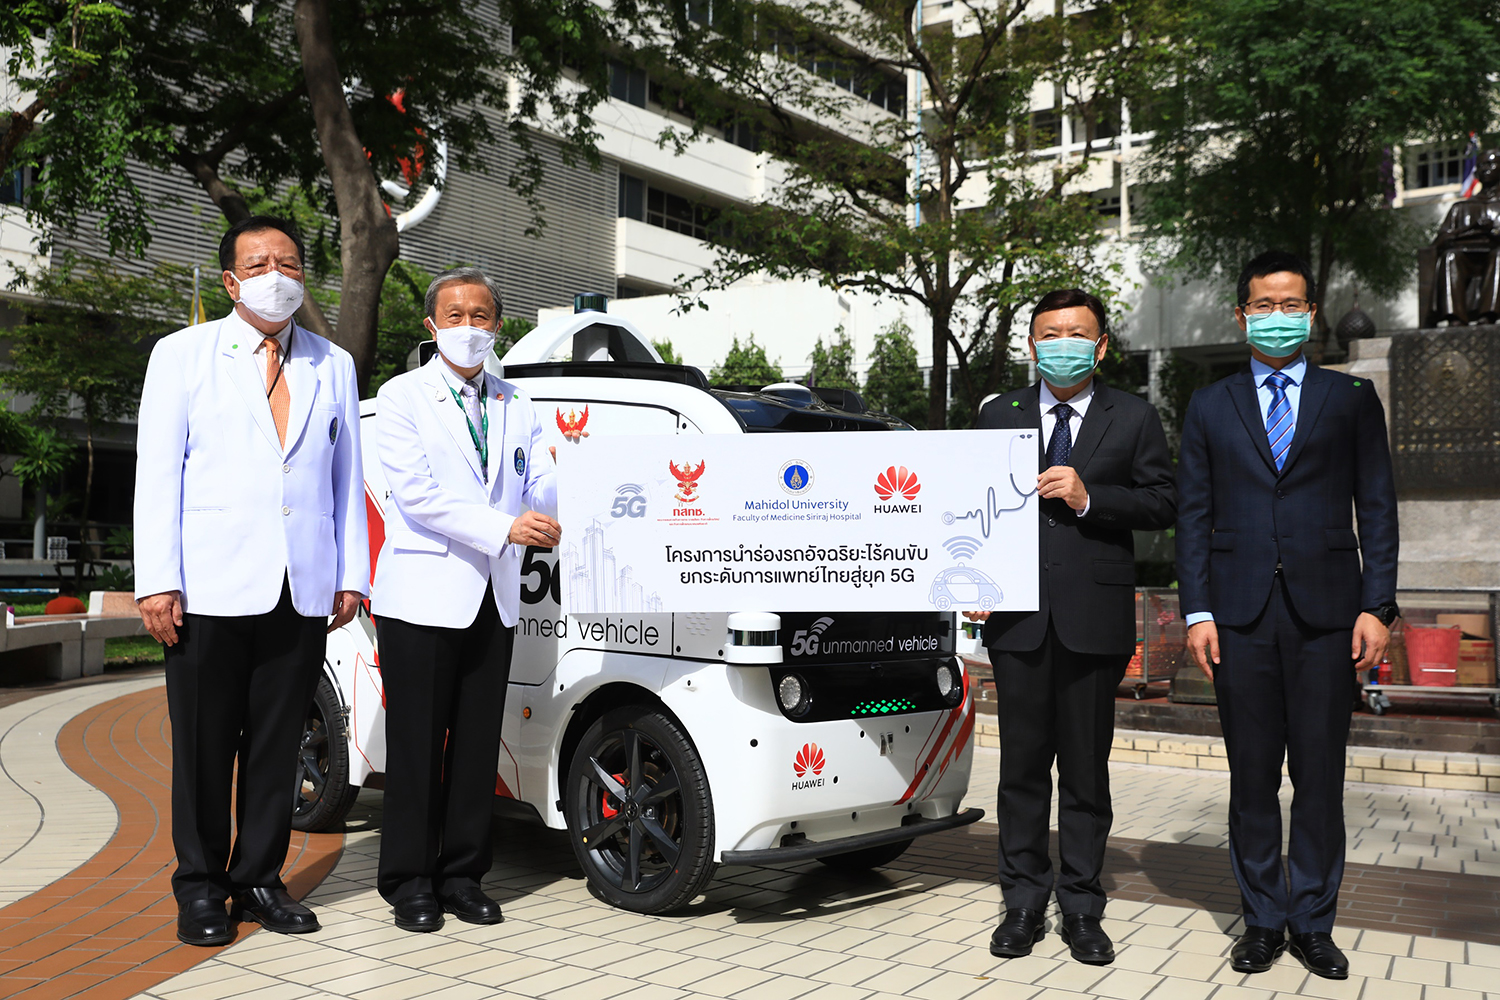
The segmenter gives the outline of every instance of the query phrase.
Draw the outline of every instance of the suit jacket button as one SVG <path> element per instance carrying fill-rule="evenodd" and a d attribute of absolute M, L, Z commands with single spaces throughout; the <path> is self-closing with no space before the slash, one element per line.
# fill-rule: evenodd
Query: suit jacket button
<path fill-rule="evenodd" d="M 290 506 L 283 506 L 281 510 L 284 516 L 290 515 L 291 511 Z"/>
<path fill-rule="evenodd" d="M 1053 518 L 1048 518 L 1048 526 L 1056 526 L 1056 520 Z"/>
<path fill-rule="evenodd" d="M 291 466 L 288 464 L 283 464 L 282 469 L 283 473 L 291 473 Z"/>
<path fill-rule="evenodd" d="M 1283 490 L 1278 489 L 1276 494 L 1278 499 L 1284 499 L 1286 494 Z"/>

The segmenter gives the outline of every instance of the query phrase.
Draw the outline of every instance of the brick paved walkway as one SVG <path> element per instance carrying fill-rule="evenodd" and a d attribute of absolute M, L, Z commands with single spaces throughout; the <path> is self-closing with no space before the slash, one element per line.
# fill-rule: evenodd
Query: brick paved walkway
<path fill-rule="evenodd" d="M 72 770 L 111 799 L 119 818 L 113 835 L 101 850 L 65 876 L 0 910 L 0 996 L 44 1000 L 68 997 L 113 1000 L 148 990 L 203 961 L 214 951 L 179 945 L 175 937 L 176 906 L 168 882 L 174 860 L 169 830 L 170 746 L 164 687 L 156 686 L 106 701 L 75 716 L 57 735 L 57 752 Z M 319 884 L 339 859 L 342 835 L 294 835 L 286 879 L 293 895 L 303 895 Z M 65 832 L 44 827 L 44 835 L 56 836 Z"/>
<path fill-rule="evenodd" d="M 1500 877 L 1459 871 L 1466 862 L 1483 866 L 1500 834 L 1500 796 L 1351 784 L 1347 797 L 1351 841 L 1382 864 L 1350 863 L 1335 937 L 1351 956 L 1352 977 L 1338 984 L 1311 977 L 1288 955 L 1263 976 L 1242 976 L 1228 969 L 1227 952 L 1240 925 L 1222 832 L 1227 783 L 1223 774 L 1127 764 L 1112 767 L 1120 835 L 1110 839 L 1106 878 L 1112 898 L 1105 921 L 1120 954 L 1113 966 L 1098 969 L 1073 963 L 1052 930 L 1028 959 L 997 961 L 984 948 L 1001 908 L 994 872 L 994 827 L 987 823 L 922 839 L 889 869 L 852 877 L 813 864 L 727 869 L 684 916 L 646 917 L 616 911 L 592 899 L 562 835 L 503 808 L 495 826 L 496 864 L 485 885 L 507 909 L 505 924 L 478 928 L 452 920 L 436 935 L 409 935 L 391 926 L 389 909 L 373 890 L 381 820 L 379 792 L 361 792 L 339 854 L 337 837 L 298 838 L 289 882 L 317 908 L 325 928 L 311 936 L 245 935 L 224 950 L 177 947 L 166 885 L 171 853 L 165 830 L 168 745 L 162 689 L 131 682 L 77 705 L 58 692 L 0 710 L 0 893 L 27 844 L 55 840 L 58 861 L 73 850 L 78 869 L 0 911 L 0 997 L 141 997 L 145 1000 L 353 998 L 360 1000 L 486 1000 L 490 998 L 677 1000 L 872 1000 L 992 997 L 996 1000 L 1271 1000 L 1300 995 L 1335 1000 L 1500 1000 L 1500 946 Z M 20 761 L 16 742 L 24 736 L 39 759 L 48 745 L 51 724 L 58 754 L 120 809 L 120 823 L 106 837 L 72 820 L 53 824 L 70 801 L 94 802 L 85 783 L 40 778 L 43 761 Z M 66 792 L 40 801 L 38 834 L 11 834 L 6 809 L 24 800 L 22 782 L 45 782 Z M 991 807 L 998 753 L 981 749 L 976 756 L 973 803 Z"/>

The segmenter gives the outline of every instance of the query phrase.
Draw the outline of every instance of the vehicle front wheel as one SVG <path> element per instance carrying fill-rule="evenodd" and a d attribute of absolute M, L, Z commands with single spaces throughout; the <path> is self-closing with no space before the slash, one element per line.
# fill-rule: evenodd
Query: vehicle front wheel
<path fill-rule="evenodd" d="M 305 832 L 320 832 L 335 827 L 345 819 L 358 794 L 358 788 L 350 784 L 350 751 L 342 707 L 333 684 L 326 674 L 321 676 L 308 712 L 300 749 L 292 818 L 292 829 Z"/>
<path fill-rule="evenodd" d="M 819 857 L 818 860 L 825 865 L 836 870 L 848 872 L 862 871 L 888 865 L 900 857 L 911 844 L 913 840 L 903 840 L 894 843 L 881 845 L 838 854 Z"/>
<path fill-rule="evenodd" d="M 590 726 L 573 754 L 565 788 L 569 840 L 593 894 L 611 905 L 634 912 L 655 914 L 673 911 L 697 896 L 713 876 L 714 826 L 709 781 L 698 752 L 674 718 L 648 706 L 628 706 L 608 712 Z"/>

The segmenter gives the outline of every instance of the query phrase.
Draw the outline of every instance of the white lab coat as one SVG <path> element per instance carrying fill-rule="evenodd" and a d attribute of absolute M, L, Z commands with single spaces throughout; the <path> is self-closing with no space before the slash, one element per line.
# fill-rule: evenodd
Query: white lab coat
<path fill-rule="evenodd" d="M 512 523 L 528 508 L 556 517 L 556 468 L 542 437 L 542 427 L 530 400 L 510 383 L 487 374 L 489 485 L 484 484 L 479 459 L 463 409 L 456 403 L 440 368 L 445 362 L 436 354 L 425 366 L 387 381 L 378 394 L 376 425 L 378 451 L 389 489 L 384 540 L 377 559 L 370 611 L 377 618 L 387 616 L 418 625 L 463 628 L 474 622 L 487 584 L 491 584 L 501 620 L 507 628 L 516 625 L 519 608 L 520 564 L 524 548 L 508 542 Z"/>
<path fill-rule="evenodd" d="M 309 617 L 331 615 L 337 590 L 368 594 L 369 561 L 356 377 L 350 354 L 300 326 L 293 330 L 284 373 L 291 396 L 285 448 L 279 443 L 267 400 L 262 360 L 253 354 L 264 336 L 234 313 L 223 319 L 186 328 L 161 340 L 152 351 L 139 409 L 135 503 L 135 572 L 137 597 L 181 590 L 185 612 L 217 616 L 249 616 L 274 609 L 288 577 L 295 611 Z"/>

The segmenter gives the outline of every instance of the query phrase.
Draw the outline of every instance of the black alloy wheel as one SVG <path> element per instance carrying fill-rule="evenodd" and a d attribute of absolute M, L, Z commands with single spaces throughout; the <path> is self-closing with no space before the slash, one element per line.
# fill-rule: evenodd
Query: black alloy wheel
<path fill-rule="evenodd" d="M 326 831 L 342 823 L 357 798 L 358 788 L 350 784 L 350 747 L 341 703 L 331 680 L 325 673 L 320 678 L 308 714 L 300 747 L 292 819 L 292 829 L 305 832 Z"/>
<path fill-rule="evenodd" d="M 713 876 L 714 826 L 708 779 L 698 752 L 676 721 L 663 711 L 645 706 L 628 706 L 608 712 L 589 727 L 573 755 L 566 782 L 569 838 L 593 894 L 620 909 L 653 914 L 673 911 L 696 897 Z"/>

